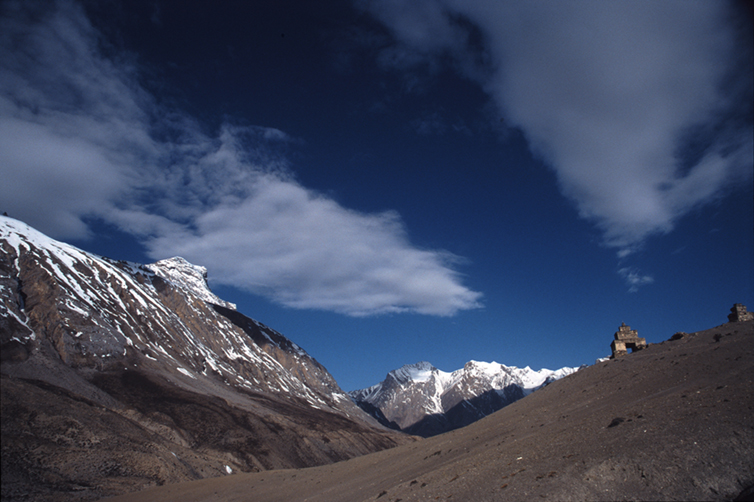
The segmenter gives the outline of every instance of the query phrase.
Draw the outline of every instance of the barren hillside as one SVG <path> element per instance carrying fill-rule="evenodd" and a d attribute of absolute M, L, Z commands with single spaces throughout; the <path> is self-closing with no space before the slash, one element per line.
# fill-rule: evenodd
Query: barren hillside
<path fill-rule="evenodd" d="M 754 322 L 729 323 L 675 340 L 659 343 L 626 357 L 599 363 L 558 381 L 537 392 L 468 427 L 416 443 L 322 467 L 243 474 L 162 487 L 115 498 L 116 502 L 180 500 L 184 502 L 217 500 L 292 501 L 340 501 L 505 500 L 749 500 L 754 479 Z"/>

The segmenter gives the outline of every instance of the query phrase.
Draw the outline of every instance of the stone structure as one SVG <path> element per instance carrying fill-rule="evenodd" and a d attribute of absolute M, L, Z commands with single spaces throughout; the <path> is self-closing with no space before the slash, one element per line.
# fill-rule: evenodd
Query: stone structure
<path fill-rule="evenodd" d="M 732 313 L 728 315 L 729 322 L 734 322 L 749 321 L 754 320 L 754 313 L 747 311 L 747 308 L 744 304 L 737 303 L 730 309 Z"/>
<path fill-rule="evenodd" d="M 639 338 L 636 330 L 632 330 L 622 322 L 622 324 L 614 335 L 615 340 L 611 344 L 612 354 L 612 358 L 623 356 L 628 354 L 627 349 L 632 349 L 632 351 L 636 351 L 645 348 L 647 345 L 645 338 Z"/>

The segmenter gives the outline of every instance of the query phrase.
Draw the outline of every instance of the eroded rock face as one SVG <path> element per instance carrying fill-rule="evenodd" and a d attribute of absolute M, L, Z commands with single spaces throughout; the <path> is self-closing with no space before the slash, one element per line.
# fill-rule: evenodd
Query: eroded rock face
<path fill-rule="evenodd" d="M 0 216 L 0 344 L 2 348 L 2 499 L 87 500 L 155 485 L 237 472 L 320 465 L 393 446 L 410 439 L 382 428 L 356 406 L 318 362 L 280 333 L 236 311 L 234 306 L 215 297 L 206 286 L 206 270 L 179 259 L 146 266 L 98 257 L 51 239 L 15 220 Z"/>

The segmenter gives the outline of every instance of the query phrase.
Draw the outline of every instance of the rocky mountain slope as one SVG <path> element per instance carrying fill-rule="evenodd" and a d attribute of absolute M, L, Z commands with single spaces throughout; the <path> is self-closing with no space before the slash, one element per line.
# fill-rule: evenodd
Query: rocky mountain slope
<path fill-rule="evenodd" d="M 369 388 L 348 392 L 357 404 L 387 426 L 399 429 L 412 434 L 428 437 L 465 426 L 482 418 L 525 396 L 551 382 L 574 372 L 579 368 L 564 368 L 554 371 L 546 369 L 535 371 L 530 368 L 509 367 L 502 364 L 470 361 L 462 368 L 450 373 L 441 371 L 427 362 L 406 365 L 388 373 L 384 381 Z"/>
<path fill-rule="evenodd" d="M 383 428 L 353 403 L 324 368 L 304 350 L 274 330 L 236 311 L 235 306 L 216 297 L 207 287 L 206 270 L 177 257 L 145 266 L 96 256 L 51 239 L 16 220 L 0 216 L 0 336 L 2 387 L 2 500 L 86 500 L 151 486 L 240 472 L 321 465 L 386 448 L 412 440 Z"/>
<path fill-rule="evenodd" d="M 463 428 L 410 444 L 323 467 L 236 475 L 158 488 L 116 498 L 112 502 L 173 501 L 189 502 L 219 500 L 360 502 L 365 501 L 403 502 L 436 500 L 511 501 L 551 500 L 566 501 L 609 500 L 751 500 L 754 496 L 754 321 L 727 323 L 712 329 L 670 339 L 624 357 L 598 363 L 559 380 L 485 418 Z"/>

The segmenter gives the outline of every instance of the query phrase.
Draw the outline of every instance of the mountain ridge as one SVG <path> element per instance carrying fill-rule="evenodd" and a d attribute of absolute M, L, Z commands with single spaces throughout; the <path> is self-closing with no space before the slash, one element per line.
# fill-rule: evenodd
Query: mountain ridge
<path fill-rule="evenodd" d="M 217 299 L 198 279 L 197 272 L 206 273 L 206 269 L 192 265 L 181 258 L 165 260 L 147 265 L 140 265 L 94 256 L 79 249 L 53 240 L 25 225 L 6 223 L 0 235 L 0 239 L 10 244 L 18 269 L 22 246 L 30 245 L 39 250 L 41 268 L 52 274 L 55 282 L 50 289 L 64 292 L 59 302 L 61 323 L 54 327 L 60 334 L 58 341 L 63 359 L 87 359 L 87 353 L 103 358 L 94 365 L 105 368 L 109 358 L 126 357 L 137 343 L 142 343 L 145 357 L 152 360 L 165 359 L 172 364 L 188 366 L 184 371 L 205 373 L 209 370 L 231 375 L 248 388 L 263 385 L 277 391 L 283 390 L 281 382 L 265 381 L 253 375 L 245 376 L 231 363 L 241 357 L 232 350 L 241 349 L 246 357 L 271 369 L 280 369 L 265 351 L 245 344 L 243 339 L 233 337 L 232 324 L 224 315 L 213 320 L 230 335 L 222 349 L 225 361 L 209 346 L 210 340 L 197 338 L 187 324 L 173 313 L 189 309 L 195 314 L 199 312 L 200 302 L 219 300 L 218 305 L 232 305 Z M 322 406 L 321 397 L 313 395 L 282 370 L 286 388 L 291 389 L 300 397 Z M 288 349 L 294 347 L 285 337 L 256 321 L 250 320 L 260 334 L 275 346 L 272 336 L 279 341 L 285 340 Z M 167 316 L 164 325 L 169 333 L 168 341 L 148 336 L 157 318 L 156 314 Z M 172 350 L 171 343 L 180 339 L 189 341 L 186 352 L 193 352 L 193 358 L 186 359 L 181 351 Z M 296 345 L 295 355 L 316 368 L 322 367 Z M 28 327 L 22 312 L 6 308 L 13 316 Z M 202 309 L 201 315 L 211 314 L 212 309 Z M 96 290 L 91 285 L 96 283 L 105 286 Z M 86 336 L 91 333 L 96 334 L 96 341 Z M 338 399 L 346 401 L 341 390 Z M 169 289 L 163 282 L 173 284 Z M 97 281 L 102 274 L 106 279 Z M 19 305 L 28 302 L 22 299 Z M 198 368 L 197 359 L 202 361 Z M 166 299 L 159 299 L 161 293 Z"/>
<path fill-rule="evenodd" d="M 528 367 L 522 368 L 472 360 L 459 369 L 452 372 L 441 371 L 426 361 L 405 365 L 389 372 L 383 381 L 367 388 L 348 392 L 349 396 L 361 407 L 386 426 L 397 427 L 407 433 L 427 437 L 465 426 L 488 415 L 544 386 L 553 381 L 575 372 L 579 369 L 566 367 L 556 370 L 543 369 L 535 371 Z"/>

